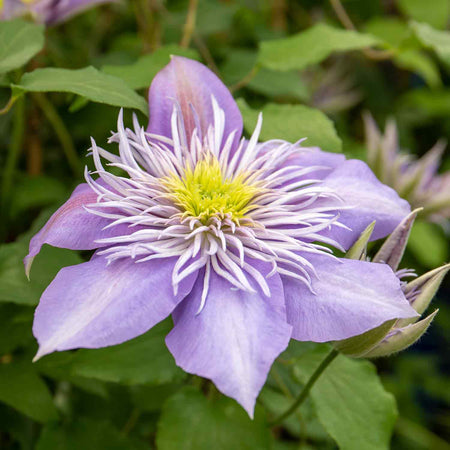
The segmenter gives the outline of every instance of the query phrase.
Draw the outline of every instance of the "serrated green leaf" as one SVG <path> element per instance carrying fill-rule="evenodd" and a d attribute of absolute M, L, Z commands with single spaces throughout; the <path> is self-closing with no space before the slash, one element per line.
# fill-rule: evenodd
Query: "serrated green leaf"
<path fill-rule="evenodd" d="M 70 364 L 70 374 L 76 376 L 126 384 L 162 384 L 180 381 L 186 376 L 183 371 L 175 365 L 174 359 L 166 347 L 164 339 L 171 328 L 171 321 L 164 321 L 143 335 L 119 345 L 100 349 L 87 350 L 83 349 L 78 351 Z"/>
<path fill-rule="evenodd" d="M 102 72 L 114 76 L 123 80 L 127 85 L 133 89 L 140 89 L 149 88 L 152 80 L 158 71 L 170 62 L 171 55 L 177 55 L 199 60 L 199 55 L 195 50 L 182 48 L 176 45 L 168 45 L 158 49 L 153 53 L 142 56 L 135 63 L 128 65 L 109 65 L 102 67 Z"/>
<path fill-rule="evenodd" d="M 376 37 L 366 34 L 335 28 L 325 24 L 320 23 L 310 28 L 305 31 L 289 37 L 270 41 L 264 41 L 261 43 L 260 50 L 258 57 L 258 64 L 269 69 L 282 71 L 293 70 L 295 69 L 300 70 L 308 66 L 319 63 L 335 52 L 347 51 L 361 49 L 380 44 L 381 41 Z"/>
<path fill-rule="evenodd" d="M 32 72 L 24 74 L 18 84 L 13 86 L 13 91 L 14 95 L 19 95 L 23 92 L 64 92 L 73 93 L 87 98 L 92 101 L 109 105 L 140 110 L 143 114 L 148 115 L 148 108 L 145 99 L 139 95 L 133 90 L 121 79 L 114 76 L 103 73 L 91 66 L 85 68 L 74 70 L 58 68 L 47 68 L 37 69 Z"/>
<path fill-rule="evenodd" d="M 422 23 L 413 21 L 411 27 L 417 37 L 425 47 L 433 49 L 444 64 L 450 67 L 450 32 L 437 30 L 426 23 Z"/>
<path fill-rule="evenodd" d="M 169 399 L 166 403 L 159 421 L 156 442 L 158 450 L 211 450 L 229 450 L 233 449 L 246 450 L 268 450 L 270 446 L 270 434 L 262 414 L 257 410 L 255 419 L 251 420 L 242 408 L 231 399 L 223 397 L 213 401 L 207 399 L 195 389 L 187 387 Z"/>
<path fill-rule="evenodd" d="M 389 393 L 385 391 L 376 373 L 375 367 L 369 361 L 355 360 L 339 355 L 328 367 L 318 380 L 311 390 L 311 396 L 319 419 L 325 428 L 336 441 L 341 450 L 388 450 L 391 436 L 397 415 L 397 411 L 394 397 Z M 328 346 L 322 346 L 305 354 L 295 362 L 294 373 L 301 382 L 305 383 L 316 368 L 329 352 Z"/>
<path fill-rule="evenodd" d="M 263 124 L 260 139 L 263 141 L 273 139 L 283 139 L 291 142 L 295 142 L 302 138 L 307 138 L 304 144 L 306 146 L 318 146 L 327 151 L 336 152 L 341 151 L 342 143 L 336 132 L 333 122 L 323 113 L 316 109 L 301 105 L 268 104 L 262 109 L 263 117 Z M 237 102 L 243 116 L 245 129 L 250 133 L 253 132 L 259 113 L 251 108 L 240 98 Z"/>
<path fill-rule="evenodd" d="M 38 422 L 43 423 L 57 419 L 57 412 L 48 388 L 35 371 L 30 363 L 11 363 L 9 364 L 0 364 L 0 401 L 9 405 Z"/>
<path fill-rule="evenodd" d="M 0 73 L 4 73 L 19 68 L 25 64 L 44 47 L 44 26 L 31 23 L 20 19 L 9 21 L 0 21 Z"/>
<path fill-rule="evenodd" d="M 83 418 L 72 423 L 60 424 L 52 424 L 44 428 L 37 444 L 36 450 L 122 450 L 139 450 L 147 448 L 150 449 L 149 446 L 135 442 L 108 423 L 103 421 L 96 421 Z"/>

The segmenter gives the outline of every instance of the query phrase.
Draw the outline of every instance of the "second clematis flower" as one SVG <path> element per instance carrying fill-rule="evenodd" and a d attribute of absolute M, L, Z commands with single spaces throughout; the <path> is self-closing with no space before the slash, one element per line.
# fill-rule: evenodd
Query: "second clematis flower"
<path fill-rule="evenodd" d="M 57 24 L 63 22 L 80 13 L 99 4 L 111 2 L 115 0 L 0 0 L 0 20 L 9 20 L 16 17 L 27 15 L 31 15 L 36 22 L 51 25 Z"/>
<path fill-rule="evenodd" d="M 258 143 L 261 117 L 250 140 L 242 139 L 242 117 L 235 102 L 224 84 L 201 63 L 175 56 L 155 78 L 149 92 L 150 122 L 146 131 L 134 119 L 134 129 L 125 129 L 120 112 L 117 131 L 109 141 L 119 145 L 118 155 L 99 147 L 92 141 L 92 155 L 96 169 L 53 216 L 30 243 L 30 252 L 25 261 L 27 271 L 43 243 L 73 249 L 97 249 L 89 262 L 62 269 L 43 294 L 35 314 L 33 331 L 39 343 L 37 358 L 57 350 L 103 347 L 120 343 L 144 333 L 172 313 L 174 326 L 165 341 L 177 364 L 187 372 L 211 379 L 220 391 L 238 401 L 252 417 L 256 398 L 275 359 L 287 346 L 290 339 L 321 342 L 341 340 L 358 335 L 389 320 L 418 316 L 402 292 L 400 281 L 388 265 L 334 257 L 330 247 L 346 250 L 375 219 L 374 240 L 390 233 L 410 211 L 409 205 L 388 187 L 379 182 L 365 163 L 280 140 Z M 122 176 L 109 172 L 106 165 L 121 170 Z"/>

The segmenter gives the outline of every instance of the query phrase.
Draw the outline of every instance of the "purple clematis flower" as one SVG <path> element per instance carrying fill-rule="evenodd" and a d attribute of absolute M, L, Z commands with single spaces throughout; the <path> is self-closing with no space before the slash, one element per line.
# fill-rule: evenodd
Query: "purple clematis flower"
<path fill-rule="evenodd" d="M 32 16 L 36 22 L 43 23 L 47 25 L 54 25 L 65 21 L 69 19 L 73 16 L 99 4 L 110 2 L 114 0 L 0 0 L 0 20 L 9 20 L 13 18 L 23 16 L 28 14 Z"/>
<path fill-rule="evenodd" d="M 403 295 L 399 280 L 388 265 L 334 257 L 329 246 L 345 250 L 373 220 L 377 220 L 373 238 L 387 236 L 409 212 L 409 205 L 390 188 L 380 183 L 364 163 L 280 140 L 258 144 L 261 116 L 250 140 L 241 139 L 242 117 L 229 91 L 207 67 L 186 58 L 175 57 L 154 79 L 149 92 L 150 122 L 146 132 L 134 119 L 134 130 L 124 128 L 120 112 L 117 132 L 109 140 L 120 145 L 118 156 L 91 143 L 97 178 L 86 172 L 86 184 L 80 185 L 31 242 L 25 262 L 27 269 L 43 244 L 74 249 L 97 249 L 91 261 L 62 269 L 44 293 L 36 310 L 33 331 L 40 345 L 36 358 L 55 351 L 81 347 L 96 348 L 120 343 L 140 335 L 171 314 L 175 325 L 165 340 L 178 365 L 188 372 L 211 379 L 220 391 L 238 401 L 252 417 L 257 396 L 276 357 L 286 348 L 290 339 L 323 342 L 353 337 L 392 319 L 418 316 Z M 123 170 L 122 177 L 108 172 L 102 162 Z"/>

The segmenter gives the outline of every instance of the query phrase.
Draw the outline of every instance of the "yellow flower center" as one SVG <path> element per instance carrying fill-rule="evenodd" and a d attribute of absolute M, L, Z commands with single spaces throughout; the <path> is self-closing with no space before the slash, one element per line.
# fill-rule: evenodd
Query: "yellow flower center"
<path fill-rule="evenodd" d="M 184 210 L 184 216 L 197 217 L 205 225 L 211 217 L 217 216 L 222 218 L 226 215 L 231 219 L 237 222 L 247 214 L 252 208 L 251 201 L 260 190 L 257 186 L 246 183 L 244 174 L 229 179 L 224 177 L 219 162 L 215 157 L 209 155 L 202 160 L 198 162 L 194 169 L 187 167 L 181 179 L 178 175 L 172 175 L 164 180 L 164 184 L 168 189 L 174 202 Z"/>

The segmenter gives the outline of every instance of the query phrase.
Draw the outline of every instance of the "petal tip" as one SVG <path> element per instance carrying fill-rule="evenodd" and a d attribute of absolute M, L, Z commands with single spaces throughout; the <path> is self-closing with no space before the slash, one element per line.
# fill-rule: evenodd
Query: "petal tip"
<path fill-rule="evenodd" d="M 30 280 L 30 273 L 32 264 L 35 257 L 28 254 L 24 259 L 23 261 L 24 263 L 25 274 L 29 282 Z"/>

